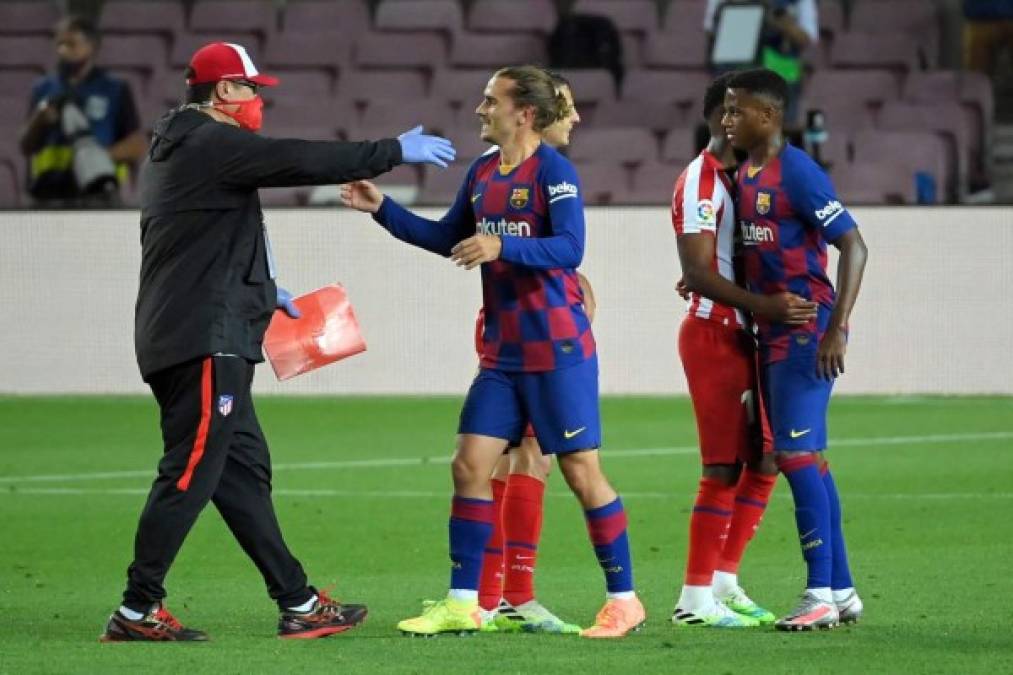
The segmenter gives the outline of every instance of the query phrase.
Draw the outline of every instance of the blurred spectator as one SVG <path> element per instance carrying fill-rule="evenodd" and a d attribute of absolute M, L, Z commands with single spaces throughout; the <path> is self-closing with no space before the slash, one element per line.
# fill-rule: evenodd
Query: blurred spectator
<path fill-rule="evenodd" d="M 20 147 L 29 164 L 28 188 L 37 206 L 59 207 L 108 206 L 118 203 L 119 187 L 129 179 L 129 165 L 138 162 L 146 153 L 147 143 L 141 130 L 135 101 L 128 85 L 95 66 L 99 45 L 99 36 L 93 23 L 81 17 L 71 16 L 61 20 L 56 27 L 57 71 L 40 79 L 34 86 L 30 96 L 28 119 L 20 136 Z"/>
<path fill-rule="evenodd" d="M 819 33 L 818 13 L 816 0 L 762 0 L 767 7 L 765 24 L 761 38 L 762 48 L 759 65 L 774 71 L 780 75 L 788 82 L 791 96 L 788 108 L 785 112 L 785 122 L 787 126 L 796 126 L 798 122 L 798 103 L 801 92 L 803 72 L 803 51 L 817 42 Z M 747 0 L 708 0 L 704 17 L 704 30 L 713 36 L 717 14 L 720 6 Z"/>
<path fill-rule="evenodd" d="M 1003 46 L 1013 49 L 1013 0 L 964 0 L 963 7 L 965 20 L 964 35 L 964 64 L 965 68 L 982 72 L 990 76 L 994 76 L 997 56 Z"/>

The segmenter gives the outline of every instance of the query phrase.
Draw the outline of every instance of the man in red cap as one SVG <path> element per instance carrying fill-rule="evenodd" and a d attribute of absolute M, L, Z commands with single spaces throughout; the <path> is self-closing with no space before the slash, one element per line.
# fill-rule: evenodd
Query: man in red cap
<path fill-rule="evenodd" d="M 342 604 L 310 586 L 302 567 L 284 542 L 271 499 L 271 471 L 268 447 L 255 412 L 250 390 L 255 364 L 262 361 L 262 338 L 276 306 L 298 318 L 291 296 L 276 285 L 274 263 L 258 197 L 258 188 L 343 183 L 383 173 L 404 162 L 445 165 L 455 157 L 450 141 L 421 133 L 421 126 L 395 138 L 369 142 L 308 141 L 259 137 L 262 107 L 257 87 L 277 85 L 278 79 L 259 73 L 244 48 L 236 44 L 212 43 L 196 51 L 186 72 L 186 103 L 159 119 L 140 178 L 142 259 L 135 322 L 135 349 L 142 377 L 150 386 L 160 407 L 164 454 L 139 522 L 122 605 L 110 616 L 102 641 L 206 641 L 207 634 L 182 626 L 163 605 L 164 579 L 190 528 L 207 503 L 212 500 L 241 546 L 257 566 L 280 610 L 279 635 L 285 638 L 317 638 L 358 626 L 366 616 L 366 606 Z"/>

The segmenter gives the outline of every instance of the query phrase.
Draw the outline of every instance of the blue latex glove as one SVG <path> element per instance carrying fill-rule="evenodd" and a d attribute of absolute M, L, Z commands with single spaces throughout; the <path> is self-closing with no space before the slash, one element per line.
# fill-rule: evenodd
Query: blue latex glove
<path fill-rule="evenodd" d="M 294 303 L 292 294 L 281 286 L 277 286 L 276 307 L 283 310 L 290 318 L 297 319 L 301 317 L 301 313 Z"/>
<path fill-rule="evenodd" d="M 428 163 L 445 168 L 456 158 L 456 152 L 449 140 L 438 136 L 422 134 L 423 126 L 420 125 L 398 136 L 402 152 L 402 158 L 405 163 Z"/>

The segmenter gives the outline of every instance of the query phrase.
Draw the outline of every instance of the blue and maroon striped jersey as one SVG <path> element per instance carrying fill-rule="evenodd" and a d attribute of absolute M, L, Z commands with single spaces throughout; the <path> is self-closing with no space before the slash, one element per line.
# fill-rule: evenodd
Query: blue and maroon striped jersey
<path fill-rule="evenodd" d="M 746 284 L 751 292 L 766 294 L 788 291 L 818 303 L 817 319 L 804 326 L 792 327 L 756 317 L 762 356 L 767 363 L 785 359 L 794 348 L 815 348 L 826 329 L 835 300 L 835 291 L 827 275 L 827 245 L 857 225 L 839 200 L 827 175 L 804 151 L 786 144 L 779 155 L 759 169 L 747 162 L 739 168 L 737 206 Z"/>
<path fill-rule="evenodd" d="M 481 367 L 510 371 L 537 372 L 560 369 L 580 363 L 595 355 L 595 343 L 583 305 L 583 296 L 576 271 L 584 255 L 585 225 L 579 180 L 571 162 L 543 142 L 532 156 L 507 172 L 501 165 L 499 150 L 485 154 L 472 164 L 451 208 L 438 222 L 416 216 L 386 196 L 374 218 L 396 238 L 447 257 L 455 244 L 477 233 L 501 236 L 502 248 L 499 260 L 481 265 L 485 326 L 482 338 Z"/>

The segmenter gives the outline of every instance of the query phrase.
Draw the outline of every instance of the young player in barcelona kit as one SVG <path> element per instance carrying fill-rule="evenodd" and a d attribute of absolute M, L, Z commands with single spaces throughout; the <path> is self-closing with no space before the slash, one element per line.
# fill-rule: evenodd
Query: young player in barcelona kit
<path fill-rule="evenodd" d="M 512 445 L 498 463 L 491 482 L 494 505 L 493 531 L 484 552 L 479 587 L 479 602 L 483 611 L 483 631 L 516 631 L 563 633 L 579 633 L 579 626 L 565 622 L 553 614 L 536 599 L 534 579 L 542 522 L 545 486 L 551 467 L 551 456 L 543 454 L 530 422 L 526 427 L 522 439 Z M 543 142 L 555 148 L 567 147 L 571 130 L 580 120 L 569 82 L 559 74 L 547 71 L 568 105 L 567 114 L 543 131 Z M 583 295 L 585 313 L 592 324 L 595 307 L 593 291 L 587 279 L 578 272 L 578 279 Z M 484 312 L 480 310 L 476 326 L 476 350 L 481 360 L 483 346 Z"/>
<path fill-rule="evenodd" d="M 818 303 L 817 319 L 802 326 L 788 326 L 757 317 L 761 362 L 761 383 L 773 433 L 776 461 L 790 486 L 795 502 L 797 528 L 809 575 L 798 607 L 774 624 L 781 630 L 809 630 L 857 621 L 864 609 L 852 583 L 842 528 L 838 492 L 822 453 L 827 447 L 827 410 L 834 380 L 844 371 L 848 319 L 858 293 L 867 256 L 866 246 L 851 215 L 839 201 L 825 173 L 804 152 L 785 143 L 781 126 L 789 91 L 783 78 L 768 69 L 738 72 L 729 83 L 722 123 L 733 146 L 749 152 L 749 160 L 739 169 L 737 204 L 743 247 L 744 272 L 749 290 L 761 294 L 792 292 Z M 828 241 L 840 250 L 837 295 L 826 273 Z"/>
<path fill-rule="evenodd" d="M 469 270 L 481 265 L 486 322 L 480 371 L 470 389 L 461 414 L 457 449 L 452 467 L 455 489 L 450 518 L 451 584 L 447 598 L 426 607 L 422 615 L 397 624 L 406 635 L 429 635 L 478 631 L 482 623 L 477 591 L 482 559 L 494 518 L 490 479 L 507 443 L 520 437 L 526 422 L 531 420 L 542 450 L 557 455 L 562 473 L 582 505 L 597 558 L 605 574 L 608 597 L 593 626 L 580 632 L 588 638 L 620 638 L 643 625 L 646 614 L 634 591 L 625 510 L 599 465 L 600 426 L 595 345 L 575 270 L 582 260 L 585 230 L 578 178 L 569 161 L 542 141 L 542 131 L 566 113 L 566 102 L 542 68 L 522 66 L 501 69 L 491 78 L 476 112 L 482 123 L 482 138 L 501 149 L 474 162 L 452 207 L 439 222 L 414 216 L 363 180 L 342 188 L 343 204 L 369 213 L 397 238 L 445 256 Z"/>
<path fill-rule="evenodd" d="M 728 172 L 737 162 L 721 127 L 724 97 L 731 73 L 717 78 L 705 91 L 703 113 L 712 135 L 708 145 L 677 179 L 672 204 L 672 216 L 689 304 L 687 314 L 680 326 L 678 345 L 697 421 L 703 470 L 691 518 L 685 582 L 671 620 L 678 626 L 734 628 L 773 623 L 775 616 L 752 601 L 738 585 L 737 573 L 740 560 L 762 517 L 778 473 L 770 451 L 770 439 L 757 389 L 755 344 L 743 312 L 794 325 L 802 325 L 816 317 L 816 305 L 793 294 L 759 295 L 737 285 L 734 266 L 735 230 L 734 188 Z"/>

